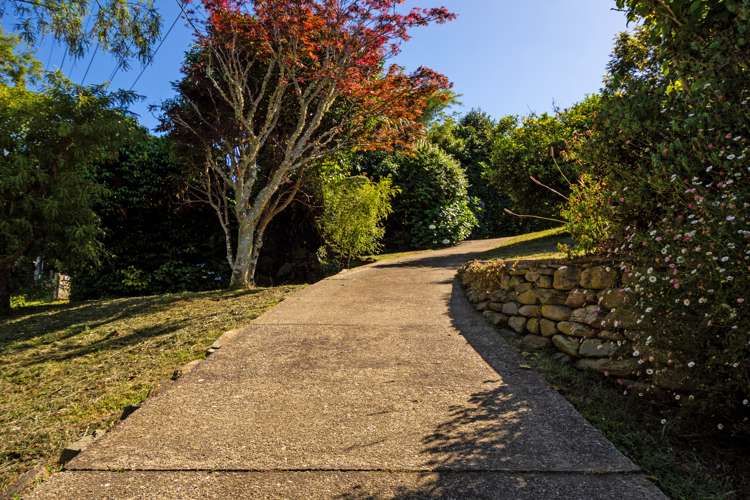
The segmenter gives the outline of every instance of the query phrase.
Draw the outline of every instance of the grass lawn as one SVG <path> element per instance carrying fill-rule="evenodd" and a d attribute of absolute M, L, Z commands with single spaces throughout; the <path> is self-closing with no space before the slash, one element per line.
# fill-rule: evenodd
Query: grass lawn
<path fill-rule="evenodd" d="M 535 260 L 544 259 L 553 259 L 564 258 L 566 255 L 558 250 L 558 244 L 572 244 L 572 241 L 563 228 L 559 227 L 546 230 L 508 237 L 496 248 L 483 253 L 479 258 L 484 260 L 501 259 L 531 259 Z"/>
<path fill-rule="evenodd" d="M 686 436 L 667 426 L 661 424 L 662 419 L 670 420 L 673 408 L 657 401 L 650 401 L 632 393 L 625 395 L 624 388 L 596 373 L 583 372 L 551 358 L 555 351 L 522 352 L 531 367 L 543 375 L 550 385 L 570 401 L 580 413 L 648 474 L 669 497 L 677 499 L 717 499 L 750 498 L 750 447 L 745 443 L 720 441 L 712 437 Z M 519 236 L 482 256 L 482 258 L 539 259 L 565 257 L 556 251 L 557 242 L 566 243 L 564 233 L 552 230 Z M 520 336 L 509 334 L 509 339 L 520 349 Z"/>
<path fill-rule="evenodd" d="M 661 424 L 661 418 L 670 419 L 671 409 L 659 403 L 640 398 L 635 394 L 624 395 L 624 388 L 594 372 L 583 372 L 552 359 L 549 352 L 523 353 L 530 365 L 542 374 L 549 383 L 573 404 L 586 419 L 596 427 L 626 455 L 643 469 L 670 498 L 690 500 L 697 499 L 733 499 L 750 498 L 750 465 L 747 460 L 750 449 L 736 443 L 722 442 L 706 437 L 684 436 Z"/>
<path fill-rule="evenodd" d="M 481 255 L 481 259 L 520 258 L 544 259 L 564 258 L 565 254 L 557 250 L 557 243 L 572 244 L 572 240 L 566 234 L 562 227 L 509 237 L 504 239 L 503 243 L 496 248 Z M 409 257 L 423 252 L 426 250 L 414 250 L 410 251 L 394 252 L 367 256 L 363 263 L 382 262 Z"/>
<path fill-rule="evenodd" d="M 24 472 L 38 465 L 53 466 L 65 445 L 96 429 L 104 429 L 116 422 L 124 406 L 142 401 L 158 384 L 167 380 L 176 368 L 189 361 L 203 357 L 206 349 L 223 332 L 245 324 L 279 302 L 297 287 L 287 286 L 246 291 L 225 291 L 174 294 L 27 307 L 14 310 L 11 318 L 0 320 L 0 464 L 0 493 Z"/>

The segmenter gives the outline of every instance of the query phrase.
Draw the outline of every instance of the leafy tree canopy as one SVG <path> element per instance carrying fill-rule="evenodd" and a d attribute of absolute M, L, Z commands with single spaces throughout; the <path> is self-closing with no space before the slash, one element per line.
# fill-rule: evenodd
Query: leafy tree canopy
<path fill-rule="evenodd" d="M 413 9 L 406 15 L 393 12 L 400 0 L 379 0 L 375 2 L 332 2 L 320 0 L 267 0 L 223 2 L 204 1 L 209 16 L 205 34 L 200 35 L 184 66 L 185 78 L 178 83 L 179 97 L 165 105 L 164 127 L 192 160 L 192 193 L 214 209 L 226 235 L 227 261 L 232 269 L 231 286 L 253 287 L 255 270 L 267 225 L 295 199 L 311 170 L 323 160 L 341 151 L 409 146 L 424 128 L 425 110 L 436 109 L 436 100 L 449 99 L 447 78 L 424 67 L 409 75 L 398 65 L 387 65 L 387 59 L 398 52 L 400 43 L 408 39 L 410 29 L 453 18 L 445 8 Z"/>
<path fill-rule="evenodd" d="M 92 176 L 92 166 L 116 154 L 120 142 L 134 126 L 119 107 L 128 102 L 129 94 L 111 94 L 98 87 L 84 88 L 76 86 L 56 75 L 51 75 L 41 92 L 33 92 L 19 85 L 0 84 L 0 312 L 8 313 L 11 273 L 22 259 L 41 257 L 61 269 L 68 269 L 82 262 L 97 259 L 98 219 L 90 207 L 101 191 Z"/>
<path fill-rule="evenodd" d="M 109 51 L 126 67 L 129 59 L 136 57 L 142 62 L 147 62 L 151 54 L 151 47 L 160 37 L 161 18 L 152 0 L 10 0 L 0 3 L 0 18 L 11 14 L 15 20 L 15 30 L 24 41 L 33 46 L 38 44 L 44 36 L 49 36 L 65 45 L 69 54 L 74 57 L 82 57 L 89 46 L 94 42 L 101 49 Z"/>
<path fill-rule="evenodd" d="M 510 126 L 510 120 L 502 132 L 495 137 L 490 157 L 484 168 L 484 178 L 508 197 L 514 211 L 520 211 L 524 214 L 552 218 L 557 218 L 572 186 L 577 180 L 580 173 L 579 150 L 581 146 L 581 138 L 585 136 L 598 106 L 598 96 L 592 96 L 568 109 L 551 114 L 531 115 L 525 118 L 516 126 Z"/>
<path fill-rule="evenodd" d="M 0 85 L 6 85 L 25 86 L 29 83 L 38 80 L 41 76 L 42 67 L 39 61 L 35 59 L 30 51 L 18 51 L 17 48 L 19 41 L 18 37 L 6 34 L 0 26 Z"/>

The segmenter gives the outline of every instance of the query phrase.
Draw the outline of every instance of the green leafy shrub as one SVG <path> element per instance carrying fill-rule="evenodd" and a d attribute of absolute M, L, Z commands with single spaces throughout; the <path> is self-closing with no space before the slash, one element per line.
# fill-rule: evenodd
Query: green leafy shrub
<path fill-rule="evenodd" d="M 412 155 L 401 154 L 390 156 L 385 159 L 385 170 L 393 176 L 395 186 L 400 190 L 393 202 L 394 212 L 389 221 L 389 233 L 397 246 L 416 248 L 426 248 L 452 245 L 467 238 L 477 224 L 477 220 L 471 209 L 467 188 L 467 178 L 459 163 L 437 146 L 425 142 L 419 145 Z"/>
<path fill-rule="evenodd" d="M 511 209 L 523 214 L 556 219 L 565 203 L 565 199 L 581 173 L 579 151 L 582 139 L 587 133 L 598 106 L 598 96 L 592 96 L 568 109 L 551 114 L 531 115 L 514 124 L 496 137 L 490 157 L 484 168 L 484 179 L 510 200 Z M 532 181 L 532 177 L 542 185 Z"/>
<path fill-rule="evenodd" d="M 385 178 L 375 183 L 364 176 L 353 176 L 326 180 L 323 186 L 323 211 L 319 221 L 320 230 L 326 244 L 339 259 L 342 264 L 350 265 L 351 260 L 379 252 L 381 248 L 381 240 L 385 232 L 384 220 L 392 211 L 390 202 L 397 190 L 392 187 L 391 179 Z"/>
<path fill-rule="evenodd" d="M 618 0 L 631 19 L 643 23 L 631 34 L 622 34 L 618 40 L 587 151 L 593 175 L 602 183 L 608 203 L 589 206 L 578 196 L 570 213 L 581 214 L 591 207 L 606 221 L 606 232 L 596 223 L 585 227 L 584 247 L 595 241 L 631 269 L 632 288 L 637 295 L 629 334 L 635 345 L 632 355 L 640 360 L 643 375 L 653 377 L 655 385 L 672 387 L 672 401 L 683 407 L 692 427 L 701 422 L 716 431 L 750 432 L 750 312 L 748 308 L 750 241 L 750 77 L 747 63 L 750 59 L 750 0 L 723 2 L 694 1 Z"/>
<path fill-rule="evenodd" d="M 572 255 L 584 255 L 593 254 L 602 248 L 603 243 L 609 240 L 610 220 L 608 191 L 603 180 L 593 177 L 590 173 L 585 173 L 580 176 L 577 183 L 572 185 L 567 204 L 562 207 L 561 215 L 565 221 L 565 227 L 575 242 L 575 248 L 566 248 Z"/>

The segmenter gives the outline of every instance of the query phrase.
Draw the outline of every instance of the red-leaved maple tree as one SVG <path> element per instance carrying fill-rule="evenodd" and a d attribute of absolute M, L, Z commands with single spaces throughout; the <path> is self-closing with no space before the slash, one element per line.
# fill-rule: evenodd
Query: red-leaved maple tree
<path fill-rule="evenodd" d="M 232 270 L 231 287 L 251 287 L 266 227 L 296 196 L 308 172 L 324 158 L 344 149 L 385 149 L 409 147 L 423 130 L 420 120 L 430 100 L 440 96 L 450 84 L 444 76 L 424 67 L 408 75 L 401 67 L 387 64 L 388 59 L 398 53 L 411 28 L 449 21 L 455 16 L 444 8 L 413 9 L 406 13 L 397 12 L 402 0 L 205 0 L 202 4 L 207 15 L 204 32 L 197 35 L 196 48 L 188 54 L 183 69 L 185 76 L 177 85 L 178 97 L 165 105 L 164 129 L 191 151 L 198 170 L 193 187 L 195 193 L 214 208 L 225 233 L 227 258 Z"/>

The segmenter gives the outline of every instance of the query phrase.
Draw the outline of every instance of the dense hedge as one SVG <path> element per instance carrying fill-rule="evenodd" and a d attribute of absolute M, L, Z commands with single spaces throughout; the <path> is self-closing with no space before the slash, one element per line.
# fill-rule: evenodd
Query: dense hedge
<path fill-rule="evenodd" d="M 96 174 L 97 180 L 107 190 L 103 200 L 96 208 L 103 230 L 102 244 L 105 251 L 100 266 L 80 269 L 72 276 L 72 296 L 77 299 L 116 295 L 121 296 L 219 288 L 227 284 L 228 266 L 223 255 L 224 249 L 223 235 L 215 222 L 215 216 L 208 207 L 184 205 L 179 198 L 181 186 L 179 166 L 170 159 L 168 145 L 164 139 L 150 136 L 143 134 L 121 151 L 118 160 L 100 165 Z"/>
<path fill-rule="evenodd" d="M 473 238 L 495 237 L 521 233 L 540 227 L 537 221 L 520 219 L 504 212 L 505 208 L 512 208 L 512 202 L 506 191 L 495 183 L 487 182 L 486 172 L 489 167 L 494 148 L 499 138 L 517 125 L 517 118 L 509 115 L 497 121 L 480 110 L 473 110 L 457 120 L 450 118 L 433 125 L 429 133 L 430 142 L 437 145 L 460 163 L 467 176 L 469 197 L 474 201 L 472 208 L 479 221 L 472 234 Z"/>

